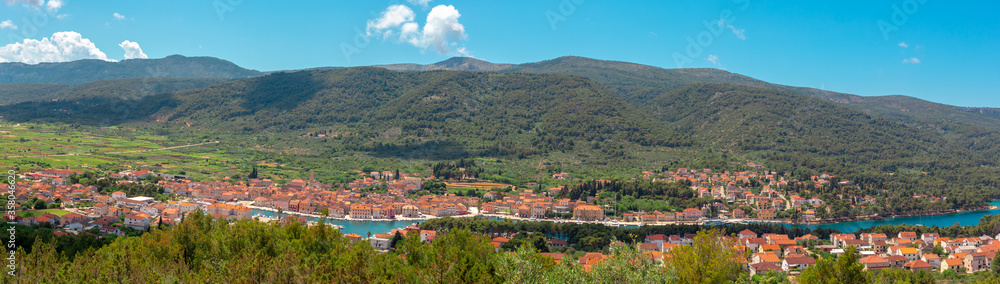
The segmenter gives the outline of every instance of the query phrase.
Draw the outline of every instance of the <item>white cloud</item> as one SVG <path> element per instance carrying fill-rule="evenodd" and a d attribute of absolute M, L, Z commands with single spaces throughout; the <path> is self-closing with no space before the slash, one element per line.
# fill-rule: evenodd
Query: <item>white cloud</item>
<path fill-rule="evenodd" d="M 373 33 L 377 33 L 381 36 L 388 37 L 393 33 L 393 30 L 407 23 L 412 22 L 415 18 L 415 14 L 412 9 L 404 5 L 394 5 L 388 7 L 381 15 L 378 19 L 368 21 L 367 26 L 367 32 L 370 37 Z"/>
<path fill-rule="evenodd" d="M 745 29 L 735 27 L 735 26 L 731 24 L 725 23 L 724 19 L 720 19 L 718 23 L 719 23 L 720 26 L 724 26 L 730 29 L 736 37 L 742 40 L 746 39 L 745 33 Z"/>
<path fill-rule="evenodd" d="M 719 60 L 717 55 L 708 55 L 708 56 L 706 59 L 714 65 L 718 66 L 719 64 Z"/>
<path fill-rule="evenodd" d="M 14 5 L 15 3 L 22 2 L 27 5 L 29 5 L 35 7 L 39 7 L 43 4 L 44 0 L 6 0 L 7 5 Z"/>
<path fill-rule="evenodd" d="M 62 8 L 64 4 L 62 0 L 50 0 L 46 3 L 46 7 L 49 11 L 56 12 L 61 8 Z"/>
<path fill-rule="evenodd" d="M 117 13 L 113 13 L 113 17 L 118 20 L 124 20 L 126 17 L 123 15 L 116 12 Z"/>
<path fill-rule="evenodd" d="M 448 44 L 453 40 L 465 39 L 467 36 L 465 33 L 464 25 L 458 22 L 458 18 L 461 16 L 457 9 L 450 5 L 438 5 L 432 9 L 427 18 L 427 22 L 424 27 L 421 42 L 426 46 L 433 46 L 439 53 L 444 54 L 449 52 L 449 48 Z"/>
<path fill-rule="evenodd" d="M 142 50 L 138 43 L 127 40 L 118 45 L 125 51 L 124 58 L 127 59 L 148 59 L 148 57 Z"/>
<path fill-rule="evenodd" d="M 438 5 L 431 10 L 422 29 L 418 23 L 414 22 L 415 14 L 411 9 L 403 5 L 394 5 L 387 8 L 378 19 L 370 20 L 367 26 L 368 36 L 377 35 L 387 39 L 398 33 L 398 40 L 423 49 L 428 49 L 432 48 L 440 54 L 454 54 L 468 57 L 471 53 L 463 46 L 458 46 L 457 41 L 467 38 L 464 25 L 459 22 L 461 15 L 457 9 L 450 5 Z M 456 48 L 453 53 L 452 47 Z"/>
<path fill-rule="evenodd" d="M 915 64 L 920 64 L 921 62 L 921 60 L 915 57 L 912 57 L 908 59 L 904 59 L 902 62 L 904 63 Z"/>
<path fill-rule="evenodd" d="M 9 44 L 0 48 L 0 62 L 20 62 L 30 64 L 36 64 L 42 62 L 62 62 L 86 59 L 95 59 L 109 61 L 114 61 L 107 58 L 106 54 L 102 52 L 88 39 L 84 38 L 78 33 L 72 31 L 56 32 L 49 38 L 43 38 L 40 40 L 26 39 L 22 42 Z"/>
<path fill-rule="evenodd" d="M 45 8 L 49 11 L 55 13 L 65 5 L 64 0 L 50 0 L 47 2 L 44 0 L 5 0 L 6 4 L 10 6 L 20 3 L 28 7 L 32 7 L 39 10 Z"/>
<path fill-rule="evenodd" d="M 907 48 L 910 46 L 904 42 L 901 42 L 897 45 L 903 48 Z"/>
<path fill-rule="evenodd" d="M 0 29 L 11 29 L 15 30 L 18 29 L 18 25 L 17 27 L 11 20 L 6 20 L 2 22 L 0 22 Z"/>
<path fill-rule="evenodd" d="M 412 5 L 419 6 L 424 9 L 430 8 L 429 7 L 429 3 L 433 1 L 434 0 L 408 0 L 406 1 Z"/>
<path fill-rule="evenodd" d="M 466 49 L 466 47 L 462 46 L 464 47 L 460 47 L 455 50 L 456 54 L 457 54 L 463 57 L 473 57 L 472 53 Z"/>

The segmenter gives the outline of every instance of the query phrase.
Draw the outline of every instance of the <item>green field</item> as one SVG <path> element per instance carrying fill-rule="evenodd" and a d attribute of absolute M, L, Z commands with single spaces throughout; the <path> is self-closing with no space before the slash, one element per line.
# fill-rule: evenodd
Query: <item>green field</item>
<path fill-rule="evenodd" d="M 255 165 L 260 176 L 282 183 L 295 178 L 306 179 L 311 169 L 318 180 L 327 183 L 346 182 L 357 178 L 356 170 L 364 168 L 430 175 L 430 165 L 442 160 L 419 154 L 381 155 L 345 149 L 344 142 L 337 139 L 312 138 L 288 133 L 261 133 L 251 136 L 220 131 L 196 131 L 185 128 L 181 130 L 156 127 L 106 127 L 79 125 L 33 123 L 16 124 L 0 121 L 0 167 L 24 172 L 49 168 L 67 168 L 84 171 L 115 171 L 146 168 L 156 172 L 191 176 L 196 180 L 217 180 L 235 175 L 247 175 Z M 570 185 L 576 180 L 599 178 L 628 178 L 647 168 L 638 168 L 642 165 L 664 165 L 671 161 L 693 158 L 698 150 L 625 148 L 626 157 L 618 158 L 633 161 L 629 163 L 609 162 L 599 151 L 582 144 L 573 152 L 558 152 L 521 159 L 475 158 L 477 164 L 485 170 L 482 178 L 505 184 L 520 185 L 539 182 L 546 186 Z M 551 172 L 572 172 L 572 180 L 550 180 Z M 489 188 L 460 186 L 463 193 L 470 187 L 484 192 Z M 307 133 L 317 129 L 304 129 Z"/>
<path fill-rule="evenodd" d="M 18 212 L 17 215 L 24 216 L 29 212 L 34 214 L 35 217 L 40 216 L 46 213 L 50 213 L 61 217 L 62 216 L 68 214 L 70 214 L 70 212 L 64 210 L 58 209 L 46 209 L 42 210 L 35 210 Z"/>
<path fill-rule="evenodd" d="M 217 178 L 230 173 L 236 164 L 243 160 L 219 148 L 222 143 L 195 138 L 155 135 L 136 129 L 117 127 L 86 127 L 63 125 L 37 124 L 26 124 L 12 125 L 4 122 L 0 127 L 0 168 L 13 169 L 25 171 L 49 168 L 69 168 L 77 170 L 89 171 L 97 169 L 108 170 L 147 168 L 159 172 L 190 175 L 205 178 Z M 210 144 L 192 146 L 187 146 L 206 142 Z M 165 149 L 178 146 L 185 146 L 181 148 Z"/>

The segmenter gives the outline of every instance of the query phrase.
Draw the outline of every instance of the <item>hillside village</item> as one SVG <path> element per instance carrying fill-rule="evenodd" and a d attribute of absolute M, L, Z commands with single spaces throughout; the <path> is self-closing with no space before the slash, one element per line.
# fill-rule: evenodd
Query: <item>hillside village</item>
<path fill-rule="evenodd" d="M 528 189 L 513 192 L 490 190 L 481 196 L 433 195 L 415 195 L 431 177 L 424 178 L 418 173 L 394 173 L 390 171 L 359 173 L 356 180 L 343 184 L 326 184 L 318 182 L 310 172 L 309 180 L 294 179 L 284 184 L 277 184 L 268 179 L 249 179 L 245 181 L 191 181 L 182 176 L 156 173 L 146 169 L 110 173 L 105 177 L 119 183 L 145 183 L 149 177 L 159 177 L 155 182 L 162 190 L 162 194 L 173 196 L 173 200 L 156 200 L 152 197 L 126 196 L 124 192 L 100 194 L 96 187 L 65 183 L 69 176 L 85 172 L 66 169 L 46 169 L 24 175 L 32 182 L 20 184 L 15 198 L 20 201 L 41 200 L 47 203 L 57 200 L 70 204 L 85 204 L 90 206 L 77 208 L 65 225 L 73 224 L 76 218 L 106 221 L 98 223 L 81 223 L 73 227 L 92 228 L 96 226 L 105 231 L 115 231 L 108 226 L 117 220 L 138 231 L 161 222 L 168 224 L 179 221 L 189 212 L 200 210 L 217 218 L 237 220 L 253 218 L 252 208 L 295 214 L 303 221 L 308 216 L 358 220 L 412 220 L 461 215 L 484 215 L 504 218 L 588 222 L 620 222 L 627 225 L 689 223 L 722 220 L 730 222 L 788 222 L 817 223 L 833 211 L 824 199 L 801 197 L 835 183 L 842 187 L 852 186 L 849 181 L 841 181 L 830 175 L 813 176 L 807 181 L 788 180 L 786 175 L 765 171 L 715 171 L 711 169 L 695 170 L 680 168 L 675 171 L 644 172 L 636 179 L 689 185 L 696 197 L 712 201 L 697 208 L 685 208 L 674 211 L 639 211 L 617 212 L 610 206 L 615 201 L 588 196 L 573 200 L 564 196 L 571 187 L 559 186 L 538 192 Z M 876 200 L 870 196 L 845 196 L 841 194 L 837 198 L 848 202 L 852 208 L 874 205 Z M 34 216 L 20 220 L 26 224 L 51 222 L 51 216 Z M 565 180 L 569 175 L 565 173 L 553 174 L 553 180 Z M 930 198 L 936 202 L 936 197 L 917 196 L 913 198 Z M 601 184 L 612 182 L 602 179 L 595 182 Z M 383 191 L 364 190 L 383 187 Z"/>
<path fill-rule="evenodd" d="M 7 215 L 8 219 L 27 226 L 49 226 L 57 229 L 54 235 L 85 234 L 126 236 L 129 232 L 143 232 L 153 226 L 170 225 L 183 220 L 187 214 L 199 211 L 219 219 L 235 221 L 262 218 L 253 214 L 254 209 L 291 213 L 276 222 L 310 225 L 306 216 L 319 216 L 355 220 L 412 220 L 463 215 L 477 215 L 552 220 L 553 214 L 568 214 L 575 222 L 619 221 L 625 224 L 663 224 L 704 221 L 710 218 L 752 221 L 779 220 L 778 212 L 794 212 L 805 222 L 817 222 L 816 210 L 828 210 L 823 199 L 800 197 L 799 192 L 789 192 L 795 182 L 798 188 L 818 189 L 829 185 L 833 177 L 826 175 L 816 176 L 807 181 L 793 182 L 780 175 L 766 171 L 718 172 L 706 169 L 700 171 L 681 168 L 676 171 L 642 172 L 642 180 L 689 184 L 698 197 L 715 200 L 700 208 L 688 208 L 675 212 L 625 212 L 618 215 L 606 215 L 607 207 L 593 196 L 577 200 L 553 198 L 569 188 L 564 186 L 550 188 L 547 192 L 522 191 L 506 195 L 493 189 L 481 197 L 446 195 L 425 195 L 414 197 L 413 193 L 421 190 L 426 179 L 417 174 L 401 174 L 397 177 L 390 171 L 359 173 L 358 179 L 345 184 L 322 184 L 310 176 L 309 181 L 296 179 L 280 185 L 268 180 L 194 182 L 177 176 L 168 176 L 169 180 L 157 179 L 155 183 L 176 200 L 160 200 L 143 196 L 129 196 L 121 190 L 102 195 L 94 185 L 66 184 L 71 175 L 80 175 L 84 172 L 65 169 L 47 169 L 24 175 L 32 181 L 18 183 L 15 198 L 20 201 L 40 200 L 46 203 L 61 201 L 66 207 L 66 214 L 43 213 L 37 216 Z M 825 241 L 811 235 L 790 238 L 786 235 L 757 233 L 746 230 L 729 240 L 735 242 L 751 256 L 743 260 L 752 275 L 774 270 L 795 273 L 815 263 L 815 256 L 842 254 L 849 245 L 857 248 L 866 269 L 898 268 L 912 270 L 973 272 L 988 269 L 1000 246 L 1000 240 L 987 236 L 975 238 L 949 238 L 930 233 L 903 232 L 891 237 L 884 234 L 835 234 Z M 659 263 L 669 259 L 670 249 L 693 243 L 694 234 L 646 236 L 638 247 Z M 344 234 L 349 240 L 369 242 L 375 250 L 384 251 L 391 249 L 394 237 L 419 234 L 421 241 L 432 242 L 438 232 L 410 226 L 368 236 Z M 148 182 L 148 177 L 163 175 L 143 169 L 109 174 L 119 184 Z M 599 252 L 587 252 L 576 260 L 587 268 L 610 256 Z M 546 244 L 558 252 L 570 246 L 563 239 L 549 238 Z M 861 206 L 873 204 L 871 197 L 844 197 Z M 495 236 L 492 241 L 498 252 L 511 236 Z M 543 254 L 559 262 L 568 255 L 562 253 L 553 252 Z M 384 193 L 360 190 L 373 187 L 385 188 Z M 935 246 L 940 247 L 942 255 L 931 253 Z M 839 181 L 841 186 L 850 185 L 848 181 Z"/>

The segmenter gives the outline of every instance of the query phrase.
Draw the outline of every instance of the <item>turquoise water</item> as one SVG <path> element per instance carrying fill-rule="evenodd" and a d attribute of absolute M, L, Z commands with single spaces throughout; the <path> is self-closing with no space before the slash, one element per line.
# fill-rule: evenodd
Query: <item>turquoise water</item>
<path fill-rule="evenodd" d="M 357 234 L 363 237 L 366 237 L 368 232 L 375 234 L 387 233 L 396 228 L 403 228 L 418 221 L 356 221 L 334 220 L 326 220 L 327 224 L 342 226 L 341 232 L 345 234 L 352 233 Z M 271 218 L 278 218 L 278 212 L 254 209 L 252 212 L 253 215 L 262 215 Z M 317 222 L 319 218 L 307 217 L 312 222 Z M 289 214 L 281 214 L 285 216 Z"/>
<path fill-rule="evenodd" d="M 901 217 L 882 220 L 866 221 L 858 221 L 838 223 L 813 225 L 785 225 L 788 227 L 794 227 L 814 229 L 817 228 L 829 228 L 836 229 L 842 232 L 853 232 L 860 229 L 867 228 L 879 225 L 897 225 L 901 224 L 922 225 L 930 227 L 936 225 L 941 227 L 950 226 L 956 223 L 963 226 L 968 225 L 977 225 L 982 217 L 986 215 L 991 215 L 1000 214 L 1000 209 L 995 210 L 977 211 L 970 211 L 959 213 L 943 215 L 929 216 Z M 1000 201 L 994 201 L 989 204 L 996 206 L 1000 206 Z"/>
<path fill-rule="evenodd" d="M 929 216 L 903 217 L 871 221 L 860 221 L 813 225 L 799 225 L 787 224 L 786 227 L 796 227 L 813 229 L 820 228 L 831 228 L 846 232 L 850 232 L 879 225 L 887 225 L 908 224 L 929 226 L 950 226 L 956 223 L 963 225 L 977 225 L 982 216 L 1000 214 L 1000 209 L 983 211 L 973 211 L 944 215 Z M 352 233 L 367 237 L 368 231 L 372 234 L 389 232 L 393 229 L 405 227 L 417 221 L 359 221 L 327 220 L 327 224 L 343 226 L 342 233 Z M 266 216 L 272 218 L 278 218 L 277 212 L 254 209 L 252 214 Z M 990 205 L 1000 206 L 1000 201 L 992 201 Z M 307 217 L 309 221 L 316 222 L 319 218 Z"/>

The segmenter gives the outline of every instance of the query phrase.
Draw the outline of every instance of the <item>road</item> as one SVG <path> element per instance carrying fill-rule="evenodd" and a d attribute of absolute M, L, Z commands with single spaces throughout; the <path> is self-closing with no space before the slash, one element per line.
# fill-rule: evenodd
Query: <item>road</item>
<path fill-rule="evenodd" d="M 117 154 L 128 153 L 149 152 L 167 150 L 182 148 L 188 147 L 199 146 L 209 144 L 213 144 L 220 143 L 220 141 L 215 141 L 211 142 L 207 142 L 195 144 L 191 144 L 178 146 L 174 146 L 170 147 L 154 149 L 138 150 L 128 151 L 110 152 L 105 153 L 107 154 Z"/>

